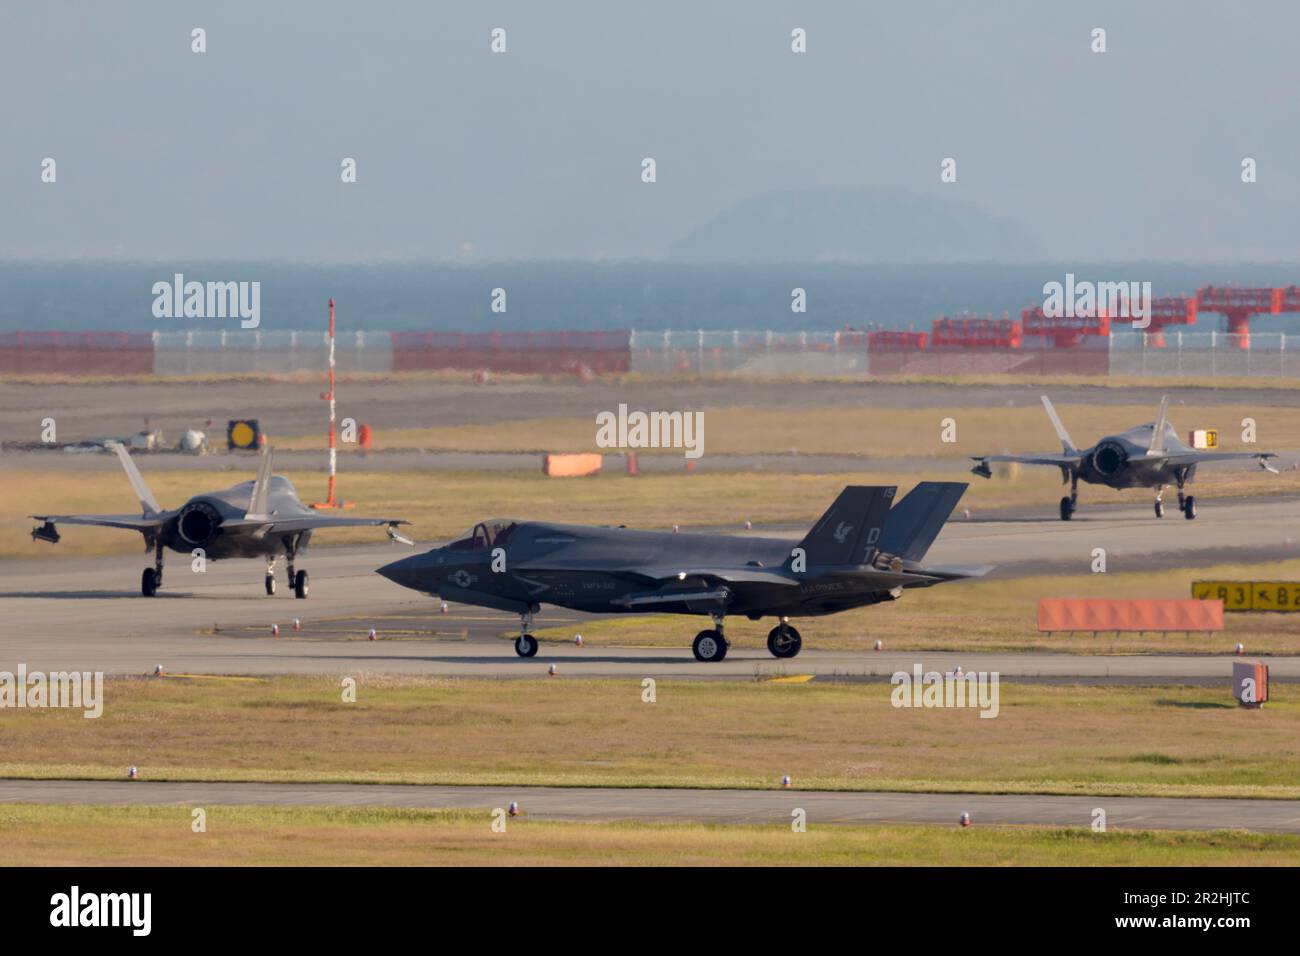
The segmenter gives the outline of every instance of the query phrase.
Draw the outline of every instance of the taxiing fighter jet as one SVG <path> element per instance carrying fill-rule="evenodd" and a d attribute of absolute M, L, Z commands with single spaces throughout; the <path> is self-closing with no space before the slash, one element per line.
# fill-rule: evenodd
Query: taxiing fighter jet
<path fill-rule="evenodd" d="M 796 547 L 788 540 L 740 535 L 656 532 L 499 519 L 482 522 L 448 545 L 386 565 L 378 573 L 403 586 L 454 601 L 520 614 L 521 626 L 514 650 L 522 657 L 533 657 L 539 644 L 531 634 L 534 614 L 546 603 L 586 612 L 708 614 L 714 626 L 697 634 L 692 650 L 699 661 L 721 661 L 728 647 L 723 628 L 725 616 L 740 614 L 756 621 L 766 616 L 780 619 L 768 636 L 768 650 L 777 658 L 791 658 L 801 651 L 801 634 L 788 622 L 791 617 L 817 616 L 896 599 L 906 590 L 984 574 L 990 567 L 923 567 L 920 563 L 967 484 L 923 482 L 893 507 L 895 487 L 848 486 Z"/>
<path fill-rule="evenodd" d="M 1185 494 L 1185 485 L 1192 480 L 1199 464 L 1212 461 L 1256 459 L 1264 470 L 1276 473 L 1266 460 L 1277 456 L 1270 452 L 1225 452 L 1197 450 L 1183 444 L 1167 419 L 1168 397 L 1162 398 L 1157 420 L 1102 439 L 1090 448 L 1081 451 L 1075 446 L 1046 395 L 1040 397 L 1062 445 L 1062 453 L 971 456 L 977 463 L 971 472 L 985 478 L 991 478 L 990 462 L 1012 462 L 1060 467 L 1063 481 L 1071 484 L 1070 495 L 1060 499 L 1060 519 L 1069 521 L 1077 508 L 1077 487 L 1080 480 L 1113 488 L 1149 487 L 1155 489 L 1154 511 L 1157 518 L 1165 516 L 1162 496 L 1165 486 L 1177 485 L 1179 509 L 1189 521 L 1196 516 L 1195 497 Z"/>
<path fill-rule="evenodd" d="M 295 558 L 306 549 L 313 531 L 324 528 L 386 525 L 391 540 L 414 544 L 395 529 L 407 521 L 399 519 L 326 516 L 303 505 L 290 481 L 272 474 L 273 451 L 269 448 L 263 453 L 256 479 L 222 490 L 197 495 L 175 510 L 162 510 L 122 444 L 114 447 L 140 502 L 142 515 L 32 515 L 44 524 L 32 530 L 32 538 L 57 543 L 60 539 L 57 523 L 123 528 L 140 532 L 155 552 L 155 566 L 142 572 L 141 591 L 144 596 L 153 597 L 162 583 L 164 547 L 188 555 L 202 548 L 205 561 L 231 557 L 266 557 L 265 591 L 269 595 L 275 592 L 274 564 L 282 554 L 287 558 L 288 582 L 298 598 L 307 598 L 309 587 L 307 571 L 295 569 Z"/>

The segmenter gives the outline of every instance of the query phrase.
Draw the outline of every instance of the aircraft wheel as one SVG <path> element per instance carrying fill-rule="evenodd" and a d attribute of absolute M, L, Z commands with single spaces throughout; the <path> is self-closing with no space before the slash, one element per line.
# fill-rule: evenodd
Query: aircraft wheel
<path fill-rule="evenodd" d="M 141 592 L 144 597 L 152 597 L 156 594 L 159 584 L 158 576 L 154 568 L 145 568 L 142 574 L 141 585 Z"/>
<path fill-rule="evenodd" d="M 1156 501 L 1154 505 L 1155 514 L 1157 518 L 1163 518 L 1164 514 L 1164 507 L 1162 501 Z"/>
<path fill-rule="evenodd" d="M 702 662 L 719 662 L 725 658 L 727 647 L 725 639 L 720 632 L 713 630 L 700 631 L 693 643 L 693 652 L 696 659 Z"/>
<path fill-rule="evenodd" d="M 522 635 L 516 639 L 514 646 L 517 655 L 524 658 L 531 658 L 537 653 L 539 645 L 535 637 L 531 635 Z"/>
<path fill-rule="evenodd" d="M 1075 507 L 1068 496 L 1060 499 L 1060 516 L 1061 520 L 1066 521 L 1071 520 Z"/>
<path fill-rule="evenodd" d="M 769 652 L 776 658 L 794 658 L 801 649 L 801 636 L 795 628 L 787 624 L 783 627 L 777 626 L 770 631 L 767 640 Z"/>
<path fill-rule="evenodd" d="M 1183 510 L 1186 520 L 1193 520 L 1196 516 L 1195 500 L 1194 496 L 1187 496 Z"/>
<path fill-rule="evenodd" d="M 309 591 L 308 573 L 304 570 L 300 570 L 296 574 L 294 582 L 295 597 L 301 599 L 307 598 Z"/>
<path fill-rule="evenodd" d="M 268 573 L 265 577 L 265 590 L 267 595 L 274 595 L 276 588 L 276 584 L 275 577 Z"/>

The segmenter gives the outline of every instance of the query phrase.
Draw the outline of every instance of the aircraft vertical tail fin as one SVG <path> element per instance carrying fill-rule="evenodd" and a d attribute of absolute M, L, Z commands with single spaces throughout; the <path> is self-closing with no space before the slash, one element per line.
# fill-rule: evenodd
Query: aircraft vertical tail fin
<path fill-rule="evenodd" d="M 267 447 L 263 452 L 250 498 L 250 503 L 245 518 L 255 518 L 265 516 L 267 512 L 273 464 L 273 448 Z"/>
<path fill-rule="evenodd" d="M 1164 450 L 1166 424 L 1167 420 L 1168 396 L 1162 396 L 1158 418 L 1154 427 L 1148 450 L 1149 453 L 1158 453 Z"/>
<path fill-rule="evenodd" d="M 967 487 L 966 482 L 920 482 L 892 509 L 879 542 L 880 551 L 911 561 L 920 561 L 930 547 Z"/>
<path fill-rule="evenodd" d="M 129 453 L 124 445 L 119 442 L 114 445 L 115 450 L 141 505 L 143 516 L 148 517 L 158 514 L 162 510 L 131 458 Z"/>
<path fill-rule="evenodd" d="M 798 545 L 804 552 L 807 566 L 828 565 L 862 564 L 876 547 L 883 532 L 896 491 L 896 486 L 847 486 Z"/>
<path fill-rule="evenodd" d="M 1041 399 L 1047 414 L 1062 444 L 1063 451 L 1067 454 L 1077 454 L 1077 449 L 1056 412 L 1048 396 L 1042 394 Z"/>

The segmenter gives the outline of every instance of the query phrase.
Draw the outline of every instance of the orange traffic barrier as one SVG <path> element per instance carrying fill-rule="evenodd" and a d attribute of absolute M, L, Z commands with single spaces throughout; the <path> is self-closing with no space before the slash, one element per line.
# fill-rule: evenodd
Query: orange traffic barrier
<path fill-rule="evenodd" d="M 600 454 L 549 454 L 544 456 L 544 474 L 551 477 L 572 477 L 596 475 L 601 471 L 604 456 Z"/>
<path fill-rule="evenodd" d="M 1040 632 L 1113 631 L 1161 632 L 1218 631 L 1223 629 L 1223 602 L 1219 600 L 1169 599 L 1056 599 L 1042 598 L 1038 604 L 1037 627 Z"/>
<path fill-rule="evenodd" d="M 1261 662 L 1233 662 L 1233 692 L 1241 707 L 1258 708 L 1268 701 L 1268 682 L 1269 666 Z"/>

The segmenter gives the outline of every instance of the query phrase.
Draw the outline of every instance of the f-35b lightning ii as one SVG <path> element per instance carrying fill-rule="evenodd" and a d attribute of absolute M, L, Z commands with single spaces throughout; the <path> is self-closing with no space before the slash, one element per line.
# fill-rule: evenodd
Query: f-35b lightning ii
<path fill-rule="evenodd" d="M 1059 467 L 1064 481 L 1071 484 L 1070 495 L 1060 499 L 1060 519 L 1069 521 L 1077 508 L 1077 487 L 1080 480 L 1113 488 L 1152 487 L 1156 490 L 1154 506 L 1156 518 L 1164 517 L 1163 492 L 1167 485 L 1177 485 L 1179 509 L 1189 521 L 1196 517 L 1195 496 L 1185 494 L 1185 485 L 1193 479 L 1198 464 L 1211 461 L 1256 459 L 1264 470 L 1276 473 L 1266 460 L 1277 456 L 1270 452 L 1222 452 L 1197 450 L 1183 444 L 1167 418 L 1168 397 L 1162 397 L 1157 420 L 1102 439 L 1090 448 L 1080 450 L 1075 446 L 1046 395 L 1040 398 L 1062 445 L 1062 453 L 971 456 L 978 463 L 970 470 L 983 478 L 991 478 L 990 462 L 1012 462 Z"/>
<path fill-rule="evenodd" d="M 44 523 L 31 531 L 33 539 L 58 543 L 57 523 L 122 528 L 140 532 L 144 536 L 146 549 L 154 548 L 155 566 L 142 571 L 141 594 L 152 598 L 162 583 L 164 548 L 188 555 L 201 548 L 205 561 L 233 557 L 266 557 L 265 593 L 275 593 L 274 566 L 281 554 L 287 558 L 288 583 L 297 598 L 307 598 L 309 589 L 308 572 L 295 569 L 295 558 L 306 549 L 314 530 L 350 526 L 386 526 L 390 539 L 408 544 L 415 543 L 398 532 L 397 526 L 409 523 L 401 519 L 325 516 L 305 506 L 286 477 L 272 475 L 273 451 L 269 448 L 263 453 L 256 479 L 222 490 L 196 495 L 176 510 L 161 509 L 124 446 L 118 443 L 114 447 L 141 504 L 142 515 L 31 515 Z"/>
<path fill-rule="evenodd" d="M 895 505 L 895 487 L 849 486 L 796 547 L 788 540 L 741 535 L 657 532 L 500 519 L 481 522 L 448 545 L 380 567 L 377 572 L 398 584 L 448 600 L 520 614 L 521 626 L 514 650 L 522 657 L 533 657 L 539 647 L 530 630 L 543 602 L 589 613 L 665 613 L 710 615 L 714 626 L 697 634 L 692 648 L 698 661 L 722 661 L 728 650 L 723 618 L 740 613 L 752 620 L 775 616 L 780 621 L 768 636 L 768 650 L 779 659 L 798 655 L 803 641 L 789 618 L 817 616 L 898 599 L 905 590 L 988 573 L 989 567 L 923 567 L 920 562 L 965 489 L 967 484 L 923 482 Z"/>

